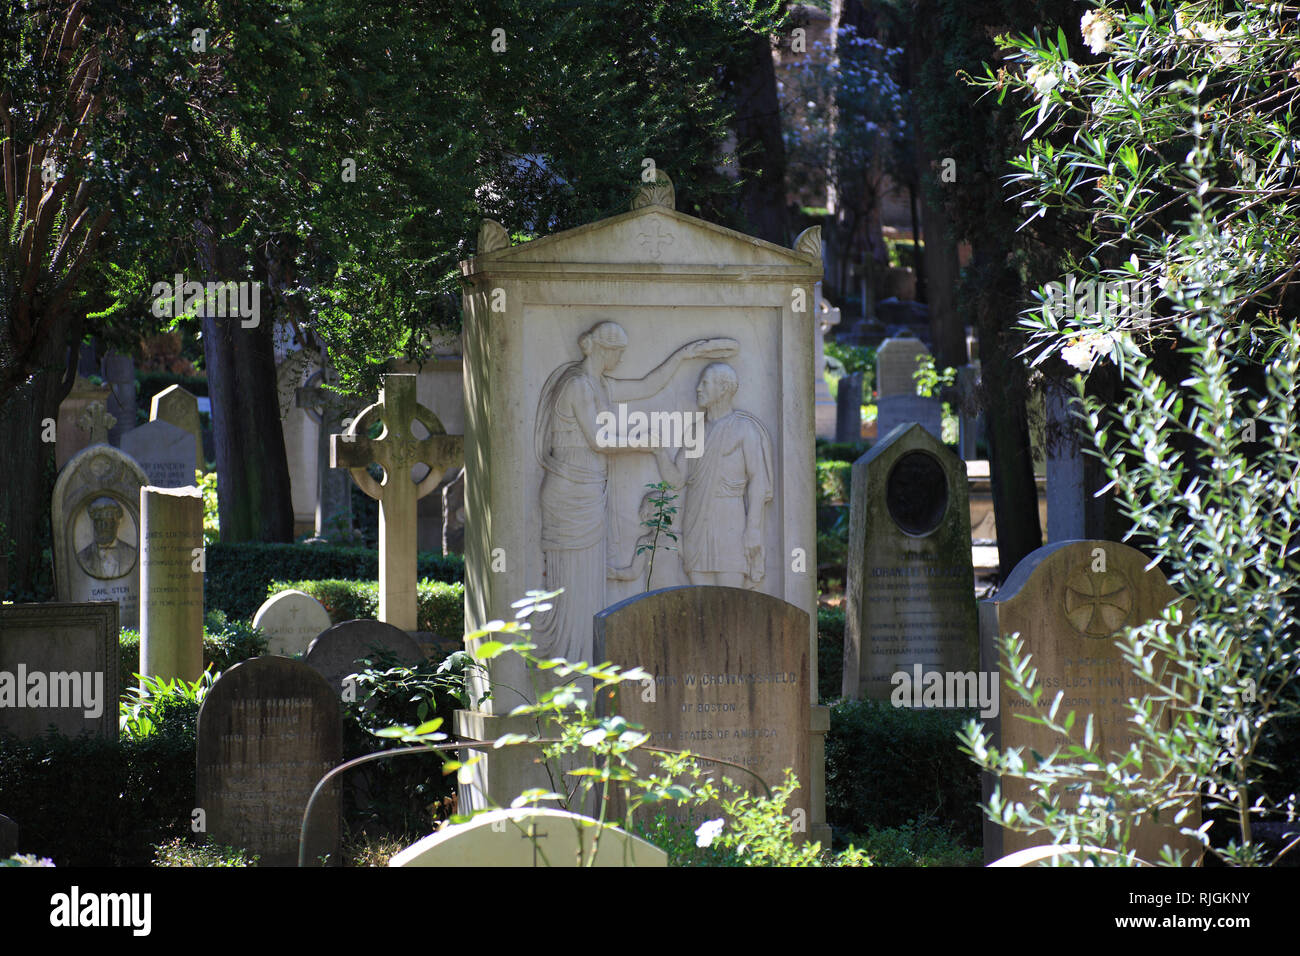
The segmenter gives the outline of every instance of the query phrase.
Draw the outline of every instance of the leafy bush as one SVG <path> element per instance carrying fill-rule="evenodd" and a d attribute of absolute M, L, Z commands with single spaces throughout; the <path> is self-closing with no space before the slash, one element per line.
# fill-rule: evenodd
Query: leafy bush
<path fill-rule="evenodd" d="M 153 865 L 157 867 L 251 867 L 257 865 L 259 857 L 241 849 L 207 843 L 194 843 L 182 836 L 156 846 Z"/>
<path fill-rule="evenodd" d="M 842 690 L 843 654 L 845 623 L 845 611 L 842 607 L 819 607 L 817 611 L 818 653 L 818 699 L 824 703 L 840 698 Z"/>
<path fill-rule="evenodd" d="M 852 463 L 838 461 L 820 461 L 816 461 L 817 492 L 817 505 L 848 502 L 850 493 Z"/>
<path fill-rule="evenodd" d="M 204 667 L 219 673 L 239 662 L 266 653 L 266 639 L 247 622 L 229 620 L 222 611 L 213 611 L 205 615 L 204 632 Z M 140 632 L 132 629 L 121 629 L 119 636 L 119 695 L 126 695 L 137 683 L 135 676 L 140 672 Z"/>
<path fill-rule="evenodd" d="M 913 820 L 899 827 L 873 828 L 862 834 L 850 834 L 845 838 L 848 843 L 861 849 L 869 856 L 874 866 L 893 867 L 977 867 L 982 865 L 982 849 L 963 845 L 944 827 L 927 822 Z"/>
<path fill-rule="evenodd" d="M 230 618 L 250 620 L 266 597 L 272 580 L 378 580 L 378 553 L 372 549 L 256 542 L 234 544 L 220 543 L 206 547 L 205 608 L 223 610 Z M 423 552 L 417 556 L 417 573 L 422 578 L 450 583 L 464 581 L 464 564 L 462 556 Z"/>
<path fill-rule="evenodd" d="M 852 464 L 867 451 L 869 446 L 863 442 L 834 442 L 821 439 L 816 439 L 816 458 L 818 462 L 825 461 L 840 461 Z"/>
<path fill-rule="evenodd" d="M 828 822 L 841 831 L 864 833 L 873 828 L 900 827 L 921 816 L 949 822 L 956 837 L 974 847 L 981 843 L 980 784 L 976 766 L 960 751 L 957 735 L 964 723 L 978 716 L 972 709 L 898 709 L 883 701 L 841 700 L 831 707 L 831 726 L 826 738 L 826 793 Z"/>
<path fill-rule="evenodd" d="M 174 728 L 177 733 L 196 733 L 198 713 L 203 699 L 214 683 L 214 672 L 209 669 L 197 682 L 154 677 L 144 678 L 140 686 L 131 688 L 124 694 L 119 706 L 120 733 L 125 737 L 142 739 L 164 727 Z"/>
<path fill-rule="evenodd" d="M 265 598 L 287 589 L 301 590 L 320 601 L 334 623 L 361 618 L 374 619 L 378 616 L 379 588 L 377 581 L 334 580 L 271 581 Z M 423 580 L 417 583 L 417 630 L 433 632 L 442 638 L 457 637 L 464 633 L 464 588 L 462 584 Z"/>

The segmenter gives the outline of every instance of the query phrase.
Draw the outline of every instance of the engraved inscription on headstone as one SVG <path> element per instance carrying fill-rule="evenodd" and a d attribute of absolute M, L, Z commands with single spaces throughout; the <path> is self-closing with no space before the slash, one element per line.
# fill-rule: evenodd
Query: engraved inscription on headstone
<path fill-rule="evenodd" d="M 205 811 L 208 838 L 215 843 L 241 847 L 259 855 L 263 866 L 292 866 L 298 863 L 300 830 L 307 801 L 321 776 L 341 762 L 341 718 L 338 696 L 323 677 L 305 664 L 279 657 L 261 657 L 241 662 L 221 675 L 204 700 L 199 712 L 197 730 L 197 806 Z M 324 855 L 333 866 L 339 863 L 339 802 L 337 785 L 332 783 L 316 802 L 307 839 L 307 865 L 317 866 Z"/>
<path fill-rule="evenodd" d="M 288 657 L 305 653 L 311 642 L 332 625 L 328 613 L 319 601 L 302 591 L 290 589 L 276 594 L 263 603 L 254 616 L 253 626 L 262 629 L 268 643 L 267 650 L 269 654 Z"/>
<path fill-rule="evenodd" d="M 748 771 L 773 788 L 782 782 L 785 768 L 793 769 L 802 784 L 791 799 L 790 810 L 803 809 L 806 824 L 814 790 L 820 793 L 820 783 L 810 779 L 809 746 L 810 715 L 807 616 L 801 609 L 761 592 L 717 586 L 663 588 L 616 604 L 596 616 L 596 658 L 627 667 L 641 667 L 654 677 L 654 690 L 633 681 L 622 685 L 615 700 L 598 701 L 598 705 L 644 726 L 651 735 L 650 746 L 679 749 L 725 760 L 740 766 L 704 765 L 759 793 L 763 792 Z"/>
<path fill-rule="evenodd" d="M 843 688 L 844 697 L 891 700 L 894 673 L 911 674 L 918 663 L 924 672 L 974 672 L 978 662 L 978 641 L 965 465 L 920 424 L 900 425 L 853 465 L 848 555 Z"/>

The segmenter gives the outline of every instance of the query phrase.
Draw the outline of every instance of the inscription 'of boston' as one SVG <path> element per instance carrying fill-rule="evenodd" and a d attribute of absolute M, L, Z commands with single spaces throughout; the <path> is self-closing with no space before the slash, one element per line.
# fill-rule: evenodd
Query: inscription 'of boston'
<path fill-rule="evenodd" d="M 978 639 L 965 464 L 918 424 L 903 424 L 894 429 L 853 465 L 847 576 L 848 580 L 843 682 L 844 697 L 891 700 L 893 673 L 912 673 L 918 663 L 924 671 L 965 672 L 977 669 Z"/>
<path fill-rule="evenodd" d="M 647 728 L 652 746 L 684 750 L 744 767 L 772 788 L 782 782 L 786 768 L 793 769 L 802 786 L 792 797 L 791 810 L 801 808 L 807 822 L 813 788 L 821 788 L 809 778 L 809 672 L 806 612 L 778 599 L 745 589 L 706 586 L 667 588 L 617 603 L 596 616 L 596 658 L 627 667 L 639 666 L 654 678 L 654 686 L 628 682 L 615 699 L 600 701 L 601 706 Z M 750 775 L 724 765 L 710 767 L 740 784 L 758 787 Z"/>

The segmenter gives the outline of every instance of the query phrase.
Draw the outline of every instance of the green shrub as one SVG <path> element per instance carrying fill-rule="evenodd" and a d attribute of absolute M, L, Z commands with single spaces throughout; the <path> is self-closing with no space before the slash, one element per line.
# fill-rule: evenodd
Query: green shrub
<path fill-rule="evenodd" d="M 241 849 L 207 843 L 194 843 L 180 836 L 156 847 L 152 865 L 158 867 L 248 867 L 257 865 L 259 857 Z"/>
<path fill-rule="evenodd" d="M 818 688 L 819 700 L 827 702 L 840 698 L 842 691 L 843 653 L 845 624 L 845 612 L 843 607 L 819 607 L 817 613 L 818 649 Z"/>
<path fill-rule="evenodd" d="M 332 580 L 271 581 L 264 599 L 287 589 L 301 590 L 320 601 L 334 623 L 361 618 L 375 619 L 378 613 L 379 593 L 377 581 Z M 417 583 L 417 628 L 422 631 L 430 631 L 442 638 L 457 638 L 464 633 L 464 588 L 462 584 L 423 580 Z"/>
<path fill-rule="evenodd" d="M 868 449 L 868 444 L 864 442 L 834 442 L 821 439 L 816 439 L 816 461 L 838 461 L 850 463 L 856 462 Z"/>
<path fill-rule="evenodd" d="M 0 867 L 53 867 L 54 863 L 47 858 L 39 858 L 32 854 L 15 854 L 6 859 L 0 860 Z"/>
<path fill-rule="evenodd" d="M 865 833 L 848 835 L 845 839 L 847 843 L 866 852 L 875 866 L 892 867 L 976 867 L 982 865 L 982 849 L 965 846 L 945 828 L 930 822 L 912 820 L 899 827 L 871 828 Z"/>
<path fill-rule="evenodd" d="M 204 667 L 219 673 L 242 661 L 266 653 L 266 639 L 247 622 L 228 619 L 220 610 L 209 612 L 204 618 Z M 140 635 L 137 630 L 121 629 L 119 637 L 120 670 L 119 675 L 119 695 L 126 695 L 137 682 L 134 675 L 140 672 Z"/>
<path fill-rule="evenodd" d="M 957 732 L 966 721 L 979 718 L 973 709 L 922 709 L 896 708 L 884 701 L 840 700 L 831 707 L 831 726 L 826 738 L 826 793 L 828 822 L 841 831 L 864 833 L 873 828 L 900 827 L 919 817 L 945 821 L 957 838 L 972 846 L 981 845 L 980 784 L 976 767 L 958 748 Z"/>
<path fill-rule="evenodd" d="M 248 542 L 235 544 L 218 543 L 206 547 L 205 608 L 223 610 L 229 618 L 250 620 L 266 597 L 272 580 L 378 580 L 378 553 L 372 549 L 329 546 Z M 422 578 L 450 583 L 464 581 L 464 563 L 459 555 L 444 556 L 433 552 L 422 552 L 417 557 L 417 574 Z"/>
<path fill-rule="evenodd" d="M 816 461 L 817 490 L 817 505 L 845 502 L 849 500 L 852 464 L 840 461 Z"/>

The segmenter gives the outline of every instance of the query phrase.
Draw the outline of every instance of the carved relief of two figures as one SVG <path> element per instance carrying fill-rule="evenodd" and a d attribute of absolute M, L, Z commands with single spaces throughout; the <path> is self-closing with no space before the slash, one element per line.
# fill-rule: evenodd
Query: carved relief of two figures
<path fill-rule="evenodd" d="M 680 348 L 640 379 L 615 378 L 611 373 L 619 366 L 628 340 L 622 327 L 604 320 L 582 335 L 578 343 L 584 358 L 558 367 L 544 384 L 535 420 L 535 451 L 543 473 L 540 493 L 542 546 L 546 588 L 566 590 L 552 610 L 538 617 L 533 632 L 547 652 L 577 660 L 589 642 L 592 617 L 606 606 L 606 577 L 625 580 L 641 576 L 641 561 L 611 552 L 608 534 L 609 455 L 652 453 L 661 476 L 679 492 L 679 521 L 672 530 L 678 536 L 683 568 L 692 584 L 755 588 L 765 577 L 764 513 L 773 495 L 772 444 L 766 428 L 757 418 L 733 405 L 740 381 L 733 367 L 714 360 L 700 372 L 694 395 L 703 416 L 703 440 L 683 447 L 647 445 L 608 423 L 627 419 L 617 413 L 618 405 L 657 397 L 667 387 L 684 361 L 696 359 L 722 360 L 738 354 L 738 342 L 724 338 L 696 340 Z M 641 502 L 641 519 L 646 520 L 649 496 Z"/>

